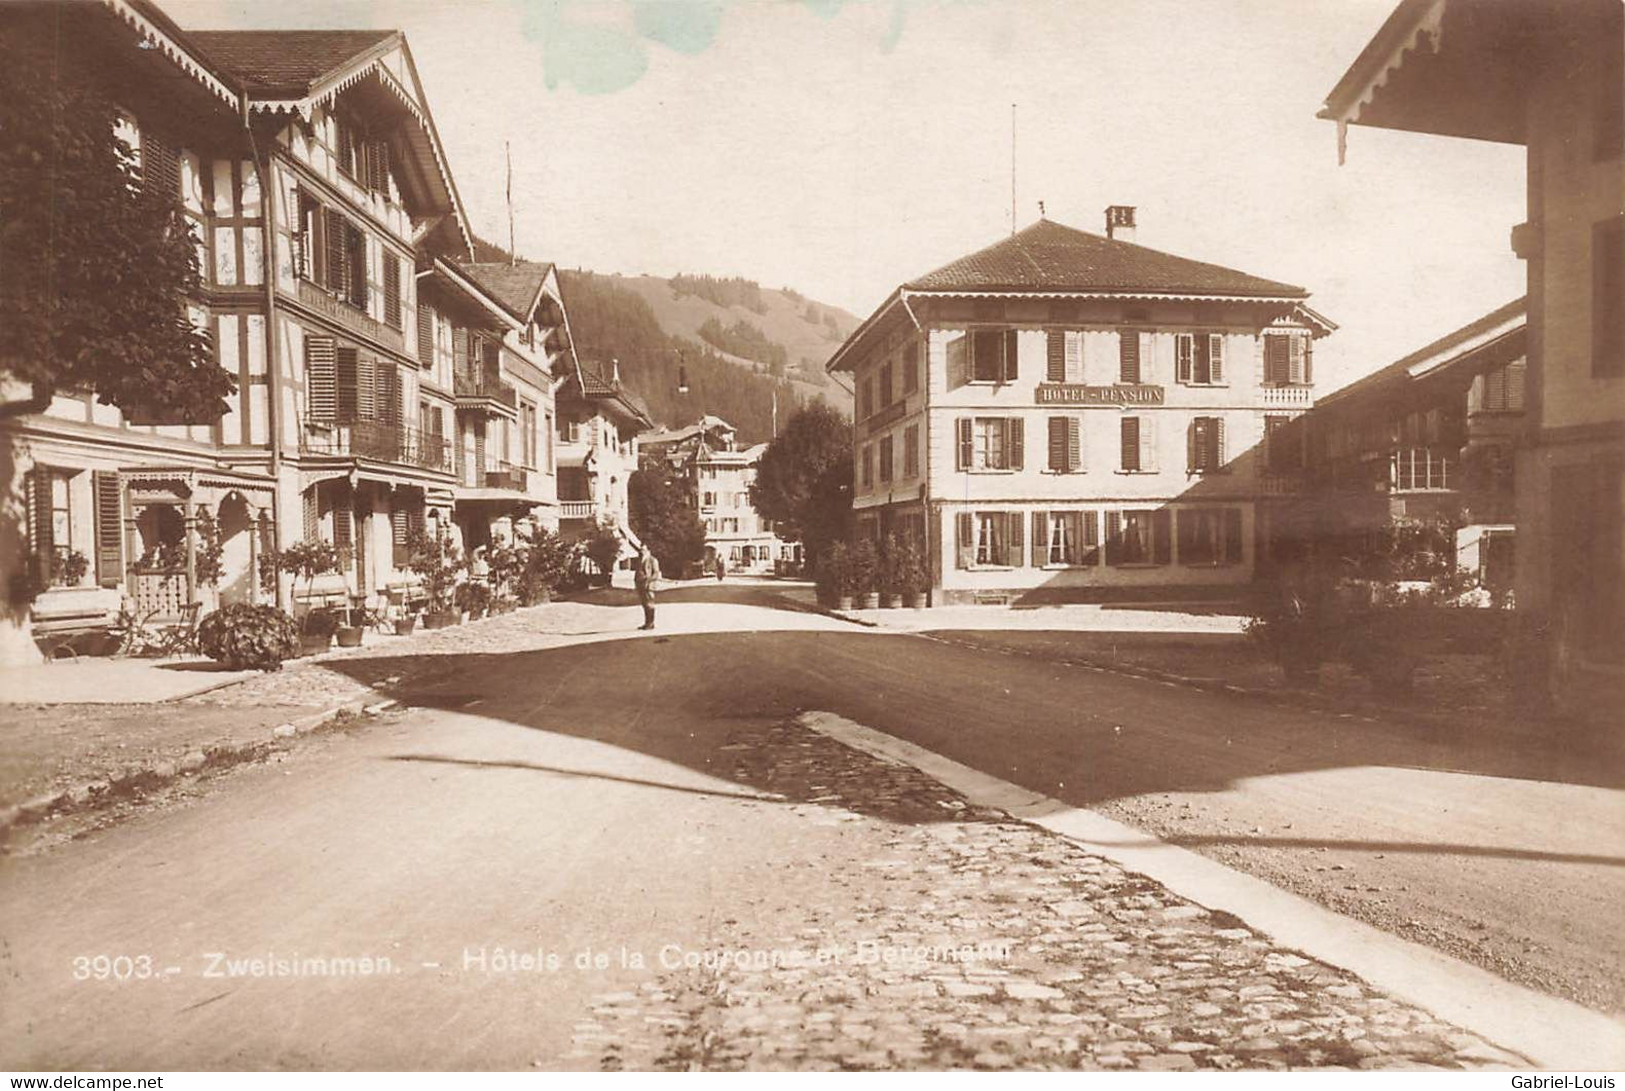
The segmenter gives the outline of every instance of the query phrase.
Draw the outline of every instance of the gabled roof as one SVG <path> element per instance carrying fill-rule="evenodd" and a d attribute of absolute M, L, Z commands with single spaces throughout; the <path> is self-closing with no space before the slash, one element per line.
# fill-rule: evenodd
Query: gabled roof
<path fill-rule="evenodd" d="M 1527 299 L 1520 297 L 1449 333 L 1398 360 L 1318 400 L 1317 410 L 1333 407 L 1351 400 L 1374 396 L 1386 396 L 1387 392 L 1403 389 L 1413 382 L 1455 371 L 1468 379 L 1479 372 L 1510 362 L 1526 352 Z"/>
<path fill-rule="evenodd" d="M 575 373 L 567 379 L 561 391 L 565 395 L 579 393 L 584 399 L 599 400 L 610 403 L 614 410 L 627 417 L 646 431 L 655 424 L 652 414 L 644 400 L 620 382 L 612 382 L 590 366 L 576 359 L 575 364 Z"/>
<path fill-rule="evenodd" d="M 253 96 L 302 98 L 326 79 L 347 67 L 378 46 L 400 37 L 396 30 L 260 30 L 194 31 L 186 34 L 211 60 L 237 78 Z"/>
<path fill-rule="evenodd" d="M 904 284 L 905 291 L 1014 293 L 1031 292 L 1076 292 L 1184 294 L 1301 299 L 1309 295 L 1303 288 L 1078 230 L 1043 218 L 1024 230 Z"/>
<path fill-rule="evenodd" d="M 495 299 L 522 321 L 528 321 L 541 295 L 553 266 L 544 262 L 517 261 L 513 263 L 505 262 L 473 262 L 461 263 L 463 269 Z"/>

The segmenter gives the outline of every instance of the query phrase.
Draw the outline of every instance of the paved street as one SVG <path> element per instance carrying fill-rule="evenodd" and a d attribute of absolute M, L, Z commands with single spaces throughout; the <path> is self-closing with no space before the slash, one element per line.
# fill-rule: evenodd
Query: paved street
<path fill-rule="evenodd" d="M 1606 852 L 1625 832 L 1618 771 L 1415 740 L 1395 729 L 841 624 L 781 608 L 764 588 L 679 589 L 662 604 L 662 631 L 634 635 L 635 607 L 610 605 L 529 611 L 392 655 L 339 657 L 321 669 L 335 680 L 386 681 L 413 707 L 346 732 L 315 736 L 270 761 L 180 788 L 117 825 L 68 842 L 72 830 L 1 861 L 0 1062 L 21 1067 L 691 1067 L 1479 1065 L 1516 1062 L 1466 1035 L 1039 830 L 972 806 L 919 773 L 864 756 L 788 723 L 801 709 L 826 709 L 1079 806 L 1094 807 L 1361 917 L 1603 1010 L 1620 1010 L 1621 948 L 1605 922 L 1622 897 L 1620 859 Z M 208 695 L 219 702 L 272 700 L 300 671 Z M 966 947 L 970 958 L 862 962 L 860 951 Z M 315 959 L 388 959 L 343 977 L 279 971 Z M 777 967 L 706 966 L 701 951 L 783 952 Z M 97 955 L 130 957 L 134 981 L 98 980 Z M 541 950 L 544 969 L 506 969 L 519 953 Z"/>

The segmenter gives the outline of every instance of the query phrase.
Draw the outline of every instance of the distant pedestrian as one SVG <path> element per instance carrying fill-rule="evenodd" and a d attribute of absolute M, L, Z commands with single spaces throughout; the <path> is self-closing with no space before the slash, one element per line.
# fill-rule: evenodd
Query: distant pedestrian
<path fill-rule="evenodd" d="M 716 580 L 720 583 L 724 579 L 726 568 L 724 559 L 719 553 L 716 558 L 715 571 Z"/>
<path fill-rule="evenodd" d="M 652 630 L 655 626 L 654 592 L 659 575 L 658 564 L 647 543 L 640 543 L 638 560 L 635 575 L 635 584 L 644 615 L 642 630 Z"/>

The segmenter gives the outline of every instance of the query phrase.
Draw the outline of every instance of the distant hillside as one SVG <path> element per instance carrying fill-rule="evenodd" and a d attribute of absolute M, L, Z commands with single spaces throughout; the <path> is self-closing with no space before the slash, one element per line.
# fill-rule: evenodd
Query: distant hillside
<path fill-rule="evenodd" d="M 851 410 L 851 396 L 822 370 L 826 361 L 861 321 L 845 310 L 810 299 L 791 289 L 770 289 L 740 278 L 721 278 L 683 274 L 672 278 L 614 275 L 604 278 L 644 299 L 667 334 L 707 344 L 724 357 L 754 371 L 788 379 L 803 399 L 819 396 L 847 413 Z"/>
<path fill-rule="evenodd" d="M 781 424 L 803 403 L 820 393 L 808 384 L 776 379 L 761 366 L 728 356 L 699 340 L 671 335 L 642 296 L 624 286 L 628 278 L 608 277 L 586 272 L 560 270 L 561 287 L 579 357 L 608 375 L 611 360 L 618 360 L 623 382 L 646 401 L 658 423 L 674 427 L 689 424 L 705 412 L 726 419 L 737 428 L 741 442 L 754 443 L 772 438 L 773 398 L 776 390 Z M 688 394 L 678 393 L 680 367 L 687 371 Z"/>

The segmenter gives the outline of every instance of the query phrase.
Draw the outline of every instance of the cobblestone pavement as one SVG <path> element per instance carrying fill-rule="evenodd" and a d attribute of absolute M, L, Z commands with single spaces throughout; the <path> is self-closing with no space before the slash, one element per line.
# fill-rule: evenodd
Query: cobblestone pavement
<path fill-rule="evenodd" d="M 699 963 L 665 971 L 636 989 L 596 996 L 591 1018 L 576 1024 L 566 1067 L 614 1069 L 743 1069 L 1060 1068 L 1070 1069 L 1521 1068 L 1523 1060 L 1386 996 L 1338 969 L 1277 947 L 1231 916 L 1209 912 L 1058 837 L 967 801 L 913 768 L 882 762 L 792 724 L 734 735 L 723 749 L 734 756 L 734 779 L 783 796 L 809 822 L 843 824 L 865 850 L 853 859 L 825 862 L 831 897 L 795 906 L 767 906 L 720 923 Z M 862 949 L 817 951 L 833 937 L 873 937 Z M 810 862 L 788 858 L 778 869 L 806 869 Z"/>

